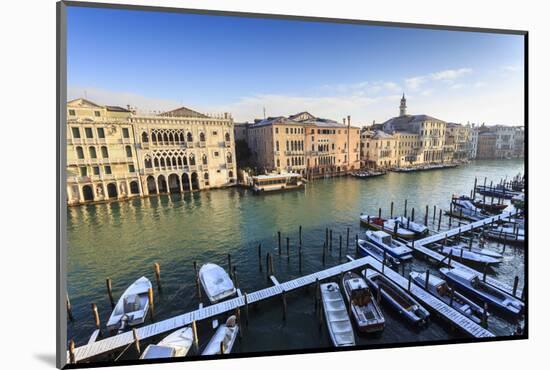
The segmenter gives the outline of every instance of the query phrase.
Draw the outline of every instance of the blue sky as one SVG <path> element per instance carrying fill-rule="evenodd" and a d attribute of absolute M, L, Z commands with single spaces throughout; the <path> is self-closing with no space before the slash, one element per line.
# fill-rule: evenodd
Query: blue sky
<path fill-rule="evenodd" d="M 268 115 L 287 115 L 306 109 L 316 115 L 339 120 L 350 113 L 356 124 L 382 121 L 396 115 L 401 92 L 408 96 L 409 113 L 426 113 L 448 121 L 523 124 L 523 36 L 295 21 L 69 7 L 68 15 L 68 74 L 69 98 L 84 96 L 101 104 L 134 105 L 141 111 L 166 110 L 182 105 L 206 112 L 230 111 L 238 122 L 262 116 L 264 106 Z"/>

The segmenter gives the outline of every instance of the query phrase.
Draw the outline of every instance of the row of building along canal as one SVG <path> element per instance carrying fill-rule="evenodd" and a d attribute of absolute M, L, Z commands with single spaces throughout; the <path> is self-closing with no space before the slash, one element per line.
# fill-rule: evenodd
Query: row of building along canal
<path fill-rule="evenodd" d="M 394 216 L 403 214 L 406 200 L 409 215 L 415 209 L 417 221 L 423 223 L 428 205 L 428 225 L 433 233 L 466 224 L 453 217 L 450 227 L 446 215 L 439 226 L 439 212 L 448 210 L 452 195 L 470 195 L 475 181 L 495 184 L 525 171 L 522 160 L 476 161 L 456 168 L 410 173 L 389 173 L 383 176 L 366 179 L 347 177 L 316 180 L 307 184 L 306 189 L 256 196 L 249 190 L 237 188 L 158 196 L 117 203 L 99 204 L 68 208 L 68 291 L 72 320 L 68 321 L 68 337 L 78 348 L 88 342 L 98 323 L 103 335 L 109 336 L 105 326 L 113 309 L 105 286 L 108 278 L 114 302 L 138 277 L 145 276 L 154 284 L 154 320 L 159 321 L 209 305 L 207 297 L 197 291 L 195 264 L 215 263 L 229 271 L 230 262 L 240 291 L 249 293 L 273 285 L 266 275 L 271 267 L 279 283 L 347 262 L 346 255 L 356 256 L 355 237 L 364 238 L 366 229 L 359 221 L 360 213 L 389 215 L 392 202 Z M 284 314 L 280 298 L 276 297 L 251 306 L 247 317 L 248 325 L 241 325 L 241 335 L 232 349 L 232 353 L 252 353 L 260 351 L 297 350 L 332 347 L 332 342 L 326 324 L 321 324 L 315 306 L 315 284 L 286 295 Z M 357 345 L 393 344 L 464 338 L 466 334 L 434 316 L 422 329 L 409 324 L 383 301 L 381 307 L 386 323 L 383 331 L 375 335 L 354 335 Z M 488 240 L 484 248 L 503 254 L 503 262 L 484 271 L 486 275 L 510 286 L 524 287 L 525 246 L 510 245 Z M 486 328 L 496 336 L 511 336 L 516 332 L 519 322 L 489 311 Z M 440 276 L 437 265 L 416 256 L 398 272 L 406 277 L 414 271 Z M 215 332 L 211 318 L 197 323 L 199 348 L 190 350 L 189 355 L 199 354 Z M 136 347 L 132 347 L 119 350 L 93 360 L 119 360 L 139 358 Z M 165 334 L 140 342 L 141 352 L 149 344 L 158 342 Z M 332 235 L 332 249 L 324 248 L 328 227 Z M 156 286 L 155 263 L 160 267 L 161 290 Z M 233 312 L 215 318 L 222 324 Z M 282 239 L 282 253 L 278 249 L 278 233 Z M 299 230 L 302 235 L 301 254 L 299 258 Z M 97 321 L 91 305 L 97 309 Z M 143 325 L 152 323 L 148 316 Z M 257 252 L 261 243 L 261 257 Z M 339 282 L 339 277 L 328 280 Z"/>

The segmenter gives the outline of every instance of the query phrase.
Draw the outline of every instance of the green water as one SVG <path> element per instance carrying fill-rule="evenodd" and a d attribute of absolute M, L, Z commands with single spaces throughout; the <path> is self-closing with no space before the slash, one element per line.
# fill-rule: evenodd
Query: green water
<path fill-rule="evenodd" d="M 382 177 L 361 180 L 350 177 L 320 180 L 308 184 L 304 190 L 256 196 L 243 189 L 214 190 L 182 195 L 167 195 L 123 202 L 68 208 L 68 290 L 76 322 L 68 324 L 68 338 L 73 338 L 78 346 L 86 342 L 94 329 L 90 304 L 97 303 L 103 326 L 111 312 L 104 279 L 112 278 L 115 300 L 136 279 L 143 275 L 154 281 L 153 263 L 160 262 L 163 288 L 161 293 L 156 292 L 156 320 L 163 319 L 197 308 L 199 301 L 195 289 L 193 263 L 215 262 L 226 268 L 228 252 L 237 268 L 238 283 L 242 291 L 250 292 L 268 286 L 264 268 L 260 273 L 258 265 L 257 245 L 261 242 L 263 261 L 267 252 L 275 252 L 274 271 L 279 281 L 284 281 L 322 269 L 322 247 L 326 227 L 333 229 L 334 247 L 331 256 L 327 256 L 326 265 L 331 266 L 345 260 L 339 258 L 338 238 L 342 234 L 345 254 L 346 228 L 350 227 L 350 248 L 348 254 L 353 254 L 353 238 L 365 231 L 359 224 L 359 213 L 376 214 L 380 206 L 384 215 L 388 215 L 391 201 L 395 203 L 394 214 L 403 214 L 404 199 L 408 199 L 408 210 L 415 208 L 417 220 L 423 219 L 426 205 L 430 208 L 429 221 L 433 222 L 433 206 L 447 210 L 452 194 L 470 194 L 476 175 L 480 184 L 486 176 L 487 183 L 524 172 L 523 160 L 477 161 L 459 168 L 412 173 L 390 173 Z M 250 322 L 235 350 L 241 352 L 329 347 L 330 340 L 325 327 L 320 327 L 315 315 L 312 291 L 303 290 L 288 295 L 288 320 L 283 322 L 280 299 L 263 302 L 250 313 Z M 381 336 L 355 338 L 359 344 L 406 342 L 455 338 L 458 334 L 439 321 L 433 319 L 428 328 L 418 331 L 409 327 L 385 308 L 387 327 Z M 492 272 L 497 278 L 510 283 L 517 274 L 523 287 L 524 267 L 523 248 L 507 247 L 503 264 Z M 514 326 L 497 317 L 491 317 L 488 328 L 499 335 L 509 335 Z M 280 229 L 286 251 L 286 237 L 290 237 L 291 257 L 277 255 L 277 233 Z M 296 251 L 299 224 L 303 226 L 303 266 L 300 275 Z M 200 323 L 201 345 L 205 345 L 212 332 L 209 322 Z M 423 261 L 415 260 L 411 269 L 424 270 L 428 267 Z M 490 248 L 501 250 L 502 246 L 491 244 Z"/>

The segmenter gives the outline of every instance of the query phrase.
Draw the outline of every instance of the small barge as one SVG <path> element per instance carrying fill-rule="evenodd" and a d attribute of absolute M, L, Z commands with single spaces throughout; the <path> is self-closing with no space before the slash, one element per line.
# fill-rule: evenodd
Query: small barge
<path fill-rule="evenodd" d="M 305 186 L 305 181 L 300 174 L 292 173 L 283 173 L 279 174 L 272 174 L 253 176 L 252 179 L 252 191 L 257 194 L 264 193 L 286 190 L 300 189 Z"/>

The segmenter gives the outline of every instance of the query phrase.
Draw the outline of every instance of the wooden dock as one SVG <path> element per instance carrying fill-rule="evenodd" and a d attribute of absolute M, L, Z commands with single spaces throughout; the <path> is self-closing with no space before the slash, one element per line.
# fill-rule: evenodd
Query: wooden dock
<path fill-rule="evenodd" d="M 493 216 L 477 221 L 433 235 L 429 236 L 425 238 L 414 241 L 414 247 L 423 246 L 441 241 L 447 238 L 453 237 L 461 234 L 467 232 L 478 229 L 491 224 L 492 223 L 504 220 L 514 215 L 510 212 L 505 212 L 498 215 Z M 413 242 L 408 242 L 408 244 L 411 248 L 413 246 Z"/>
<path fill-rule="evenodd" d="M 442 241 L 447 238 L 457 236 L 463 233 L 472 231 L 495 222 L 511 217 L 513 214 L 509 212 L 506 212 L 499 215 L 492 216 L 485 219 L 462 226 L 418 240 L 413 243 L 409 241 L 408 245 L 416 251 L 434 260 L 441 261 L 447 258 L 446 256 L 426 247 L 427 245 Z M 513 287 L 500 281 L 487 276 L 485 278 L 487 283 L 509 294 L 513 294 Z M 481 278 L 483 278 L 483 274 L 478 271 L 456 261 L 451 259 L 450 263 L 451 267 L 463 269 L 476 274 Z M 523 291 L 517 287 L 516 296 L 521 296 Z"/>
<path fill-rule="evenodd" d="M 141 340 L 169 332 L 190 324 L 194 321 L 201 321 L 236 309 L 245 305 L 245 298 L 243 294 L 237 297 L 217 304 L 203 307 L 193 311 L 147 325 L 136 329 L 137 337 Z M 278 282 L 275 277 L 271 278 L 275 285 L 246 295 L 248 304 L 254 303 L 274 297 L 283 293 L 292 291 L 315 283 L 317 279 L 322 280 L 337 276 L 341 273 L 361 268 L 371 261 L 370 257 L 364 257 L 317 272 L 282 283 Z M 76 362 L 86 360 L 99 355 L 105 354 L 135 342 L 132 330 L 75 348 L 74 353 Z M 69 355 L 67 351 L 67 361 L 69 364 Z"/>
<path fill-rule="evenodd" d="M 411 283 L 410 293 L 423 304 L 433 312 L 435 312 L 449 322 L 460 329 L 465 333 L 475 338 L 483 338 L 494 337 L 495 335 L 448 305 L 435 297 L 422 288 L 415 284 Z M 403 289 L 408 290 L 408 279 L 391 269 L 386 267 L 383 274 Z M 382 271 L 382 264 L 377 260 L 369 256 L 367 263 L 375 269 L 380 272 Z"/>

